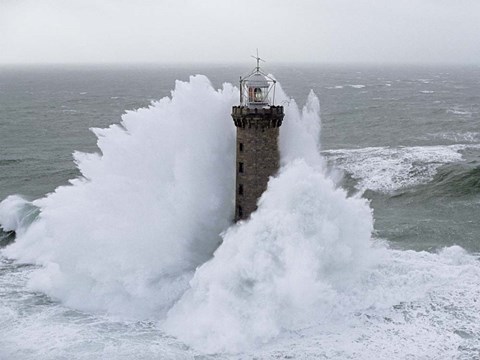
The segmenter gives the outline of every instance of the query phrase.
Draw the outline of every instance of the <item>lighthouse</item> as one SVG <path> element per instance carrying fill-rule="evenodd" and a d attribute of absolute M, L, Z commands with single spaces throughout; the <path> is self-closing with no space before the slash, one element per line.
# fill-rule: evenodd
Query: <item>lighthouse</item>
<path fill-rule="evenodd" d="M 278 144 L 279 130 L 284 117 L 283 106 L 275 106 L 275 89 L 276 81 L 260 69 L 260 59 L 257 52 L 256 61 L 257 65 L 251 73 L 240 79 L 240 105 L 232 107 L 232 116 L 236 129 L 236 184 L 235 221 L 248 218 L 256 209 L 258 200 L 267 187 L 269 177 L 275 175 L 279 167 L 280 157 Z"/>

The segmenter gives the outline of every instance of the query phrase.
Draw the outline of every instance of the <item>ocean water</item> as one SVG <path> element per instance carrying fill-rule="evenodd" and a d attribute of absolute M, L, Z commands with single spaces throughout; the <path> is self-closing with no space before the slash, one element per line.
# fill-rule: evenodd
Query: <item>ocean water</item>
<path fill-rule="evenodd" d="M 190 67 L 0 67 L 0 244 L 0 359 L 66 358 L 211 359 L 237 358 L 360 359 L 383 358 L 408 359 L 480 359 L 480 224 L 480 67 L 408 67 L 268 66 L 279 82 L 277 101 L 285 106 L 286 118 L 280 136 L 282 168 L 260 201 L 259 209 L 248 222 L 233 225 L 234 129 L 229 113 L 238 100 L 237 80 L 249 69 L 237 66 Z"/>

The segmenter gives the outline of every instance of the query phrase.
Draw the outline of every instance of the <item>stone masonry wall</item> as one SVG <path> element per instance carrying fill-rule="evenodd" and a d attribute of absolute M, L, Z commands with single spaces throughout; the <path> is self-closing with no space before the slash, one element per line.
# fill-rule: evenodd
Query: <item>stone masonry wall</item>
<path fill-rule="evenodd" d="M 236 203 L 235 220 L 246 219 L 257 207 L 257 201 L 266 189 L 269 177 L 275 175 L 279 168 L 280 157 L 279 153 L 278 144 L 279 127 L 283 119 L 283 107 L 273 107 L 265 109 L 252 109 L 244 107 L 233 107 L 232 116 L 237 127 L 236 156 Z"/>

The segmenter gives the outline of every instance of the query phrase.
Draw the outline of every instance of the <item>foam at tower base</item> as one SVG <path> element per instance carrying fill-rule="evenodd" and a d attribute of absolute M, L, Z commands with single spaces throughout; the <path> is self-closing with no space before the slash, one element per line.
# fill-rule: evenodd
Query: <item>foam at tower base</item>
<path fill-rule="evenodd" d="M 331 180 L 302 160 L 297 160 L 285 167 L 277 178 L 271 180 L 268 189 L 261 198 L 259 208 L 247 222 L 242 222 L 228 230 L 223 236 L 223 244 L 215 253 L 213 259 L 198 269 L 191 283 L 191 288 L 170 311 L 165 325 L 166 329 L 188 343 L 209 352 L 226 351 L 241 351 L 269 340 L 282 330 L 308 326 L 320 320 L 343 298 L 342 293 L 349 292 L 349 286 L 356 276 L 370 261 L 369 242 L 372 229 L 372 218 L 370 210 L 365 200 L 346 197 L 345 191 L 336 188 Z"/>

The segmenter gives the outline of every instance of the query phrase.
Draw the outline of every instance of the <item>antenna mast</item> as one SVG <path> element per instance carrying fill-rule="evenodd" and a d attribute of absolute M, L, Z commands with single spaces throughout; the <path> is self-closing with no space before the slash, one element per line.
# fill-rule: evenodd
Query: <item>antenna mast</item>
<path fill-rule="evenodd" d="M 256 50 L 256 56 L 252 55 L 251 57 L 252 57 L 257 60 L 256 72 L 260 72 L 260 61 L 265 62 L 265 60 L 260 58 L 258 52 L 258 47 Z"/>

